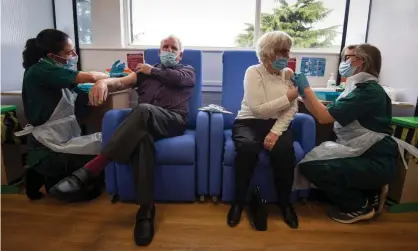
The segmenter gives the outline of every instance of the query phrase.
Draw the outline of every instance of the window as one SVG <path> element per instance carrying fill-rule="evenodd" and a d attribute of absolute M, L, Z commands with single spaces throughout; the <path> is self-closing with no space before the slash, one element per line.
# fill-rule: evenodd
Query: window
<path fill-rule="evenodd" d="M 132 26 L 132 44 L 136 45 L 151 46 L 159 45 L 161 39 L 168 35 L 172 34 L 178 36 L 186 46 L 211 47 L 236 47 L 237 36 L 242 30 L 254 28 L 255 18 L 255 0 L 213 0 L 209 1 L 187 0 L 131 0 Z"/>
<path fill-rule="evenodd" d="M 261 21 L 260 25 L 261 33 L 272 30 L 281 30 L 286 32 L 294 39 L 294 48 L 329 48 L 339 51 L 341 46 L 342 34 L 343 29 L 346 0 L 323 0 L 319 1 L 315 0 L 262 0 L 261 17 Z"/>
<path fill-rule="evenodd" d="M 347 30 L 346 35 L 346 45 L 357 44 L 366 42 L 367 24 L 369 19 L 369 15 L 370 1 L 360 0 L 350 0 L 350 6 L 348 22 Z"/>
<path fill-rule="evenodd" d="M 91 0 L 77 0 L 77 17 L 78 29 L 79 43 L 82 44 L 91 44 L 92 42 L 92 31 L 91 26 L 92 28 L 91 15 Z"/>
<path fill-rule="evenodd" d="M 294 48 L 326 48 L 340 50 L 345 10 L 346 0 L 217 0 L 207 1 L 185 0 L 170 1 L 164 0 L 131 0 L 132 45 L 153 46 L 158 45 L 161 39 L 169 34 L 174 34 L 181 38 L 184 44 L 188 46 L 205 47 L 253 47 L 255 34 L 262 34 L 267 31 L 278 30 L 283 30 L 293 37 L 295 44 Z M 261 13 L 259 22 L 261 31 L 255 33 L 256 11 L 256 1 L 261 1 Z"/>

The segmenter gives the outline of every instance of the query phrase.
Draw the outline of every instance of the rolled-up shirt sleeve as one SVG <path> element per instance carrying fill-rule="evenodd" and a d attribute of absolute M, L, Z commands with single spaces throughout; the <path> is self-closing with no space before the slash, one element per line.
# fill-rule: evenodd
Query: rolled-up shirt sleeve
<path fill-rule="evenodd" d="M 196 75 L 195 71 L 193 67 L 189 65 L 181 66 L 172 69 L 168 68 L 164 68 L 164 69 L 157 67 L 152 68 L 151 73 L 151 77 L 153 77 L 159 81 L 163 84 L 171 86 L 184 87 L 194 87 L 196 80 Z"/>
<path fill-rule="evenodd" d="M 288 129 L 289 125 L 293 120 L 295 116 L 298 111 L 298 103 L 297 99 L 292 101 L 289 108 L 283 112 L 279 118 L 278 118 L 273 126 L 270 131 L 279 136 L 283 134 L 282 133 Z"/>

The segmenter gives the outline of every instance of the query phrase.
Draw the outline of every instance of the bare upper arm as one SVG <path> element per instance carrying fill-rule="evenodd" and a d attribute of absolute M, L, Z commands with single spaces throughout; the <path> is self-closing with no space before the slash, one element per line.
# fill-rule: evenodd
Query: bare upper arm
<path fill-rule="evenodd" d="M 285 68 L 285 78 L 286 80 L 290 80 L 291 78 L 294 74 L 293 70 L 289 68 Z"/>

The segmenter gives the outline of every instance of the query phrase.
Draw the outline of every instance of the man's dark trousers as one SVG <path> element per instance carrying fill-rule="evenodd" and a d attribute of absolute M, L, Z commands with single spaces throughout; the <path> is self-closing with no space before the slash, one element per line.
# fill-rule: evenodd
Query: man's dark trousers
<path fill-rule="evenodd" d="M 154 180 L 155 158 L 155 152 L 154 141 L 164 138 L 178 136 L 183 134 L 186 128 L 187 120 L 185 116 L 179 113 L 172 111 L 150 104 L 139 104 L 126 118 L 119 126 L 112 136 L 110 140 L 102 150 L 102 155 L 114 161 L 126 164 L 131 164 L 133 168 L 134 178 L 136 189 L 137 203 L 141 205 L 148 205 L 154 203 Z"/>

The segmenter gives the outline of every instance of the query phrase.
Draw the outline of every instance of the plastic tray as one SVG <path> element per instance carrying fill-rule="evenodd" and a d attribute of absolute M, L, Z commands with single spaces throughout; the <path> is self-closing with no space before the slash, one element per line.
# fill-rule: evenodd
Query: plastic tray
<path fill-rule="evenodd" d="M 334 101 L 338 98 L 341 93 L 342 92 L 330 92 L 318 91 L 314 91 L 314 92 L 318 99 L 325 101 Z"/>
<path fill-rule="evenodd" d="M 77 88 L 83 91 L 88 92 L 89 92 L 91 88 L 92 88 L 94 84 L 92 83 L 87 83 L 85 84 L 81 84 L 77 86 Z"/>

